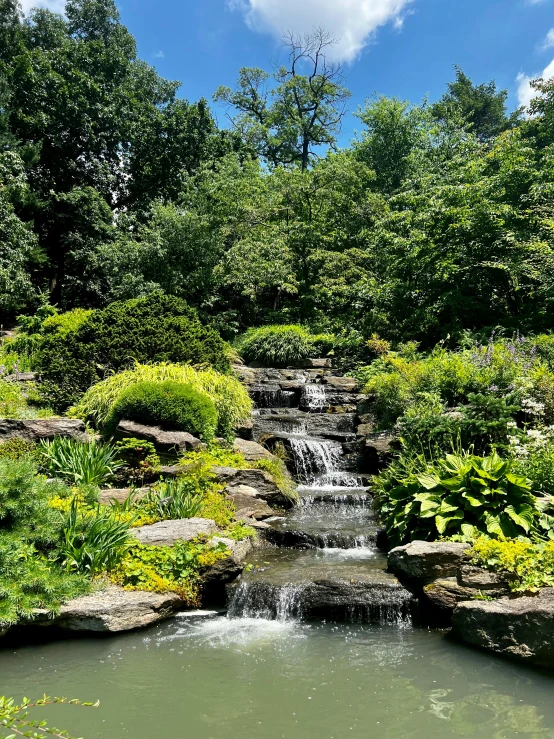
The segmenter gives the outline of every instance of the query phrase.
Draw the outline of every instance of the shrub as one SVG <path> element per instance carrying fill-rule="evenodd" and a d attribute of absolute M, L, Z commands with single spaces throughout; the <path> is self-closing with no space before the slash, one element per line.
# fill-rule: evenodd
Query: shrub
<path fill-rule="evenodd" d="M 26 416 L 27 406 L 27 402 L 20 386 L 12 382 L 0 379 L 0 418 L 22 418 Z"/>
<path fill-rule="evenodd" d="M 75 498 L 72 502 L 63 532 L 63 538 L 60 547 L 60 555 L 66 568 L 72 570 L 92 576 L 114 568 L 124 555 L 131 543 L 128 522 L 119 519 L 116 511 L 99 506 L 92 510 L 82 510 Z"/>
<path fill-rule="evenodd" d="M 126 477 L 131 479 L 135 478 L 146 479 L 152 476 L 158 469 L 160 465 L 160 459 L 153 443 L 135 438 L 125 438 L 115 444 L 117 458 L 126 466 Z"/>
<path fill-rule="evenodd" d="M 217 426 L 217 413 L 214 403 L 207 395 L 186 384 L 173 381 L 166 381 L 161 383 L 151 382 L 136 383 L 122 392 L 112 407 L 106 426 L 106 432 L 113 433 L 119 421 L 125 419 L 172 430 L 182 430 L 198 436 L 205 441 L 213 439 Z"/>
<path fill-rule="evenodd" d="M 237 349 L 245 361 L 258 363 L 270 367 L 284 367 L 312 356 L 314 351 L 313 338 L 308 330 L 298 325 L 272 325 L 249 329 L 236 343 Z"/>
<path fill-rule="evenodd" d="M 229 555 L 229 551 L 222 543 L 212 546 L 206 543 L 193 541 L 191 542 L 178 542 L 171 547 L 150 546 L 135 544 L 128 550 L 119 564 L 110 574 L 112 581 L 128 590 L 143 590 L 157 592 L 175 592 L 190 606 L 199 606 L 200 600 L 201 574 L 203 570 Z"/>
<path fill-rule="evenodd" d="M 201 324 L 194 310 L 181 299 L 154 293 L 148 297 L 114 303 L 102 310 L 93 311 L 75 330 L 59 331 L 46 335 L 41 343 L 36 362 L 37 370 L 42 374 L 44 395 L 57 409 L 65 409 L 96 382 L 112 373 L 132 366 L 134 362 L 175 362 L 208 365 L 225 372 L 229 367 L 225 344 L 215 331 Z"/>
<path fill-rule="evenodd" d="M 9 460 L 0 461 L 0 532 L 7 532 L 21 537 L 21 539 L 47 548 L 58 542 L 63 517 L 48 504 L 54 496 L 66 496 L 67 487 L 61 482 L 47 482 L 44 477 L 38 476 L 35 463 L 30 458 L 23 458 L 15 461 Z"/>
<path fill-rule="evenodd" d="M 134 368 L 112 376 L 90 388 L 75 407 L 71 409 L 69 415 L 81 418 L 99 428 L 104 426 L 114 404 L 122 392 L 138 382 L 162 382 L 170 380 L 187 384 L 211 398 L 216 408 L 218 416 L 218 433 L 227 438 L 231 437 L 233 428 L 250 417 L 252 405 L 249 395 L 243 385 L 235 378 L 210 369 L 197 370 L 192 367 L 168 363 L 162 363 L 153 365 L 145 365 L 137 364 Z"/>
<path fill-rule="evenodd" d="M 515 537 L 539 530 L 544 520 L 535 496 L 531 492 L 530 481 L 512 472 L 512 463 L 501 459 L 497 454 L 482 458 L 468 454 L 452 454 L 437 462 L 428 463 L 422 458 L 414 460 L 399 460 L 375 479 L 375 502 L 391 544 L 396 545 L 417 539 L 433 540 L 440 536 L 462 535 L 467 538 L 475 537 L 479 532 L 494 537 Z"/>
<path fill-rule="evenodd" d="M 536 591 L 543 587 L 554 587 L 554 541 L 533 543 L 528 541 L 517 541 L 511 540 L 501 541 L 480 537 L 474 542 L 469 554 L 474 564 L 496 572 L 502 573 L 510 583 L 510 588 L 514 591 Z"/>
<path fill-rule="evenodd" d="M 26 457 L 31 457 L 36 458 L 36 448 L 35 444 L 20 437 L 12 437 L 3 442 L 0 446 L 0 460 L 17 460 Z"/>
<path fill-rule="evenodd" d="M 77 485 L 91 486 L 95 485 L 100 486 L 110 479 L 121 466 L 122 462 L 116 459 L 116 448 L 109 444 L 100 444 L 96 440 L 84 441 L 79 441 L 69 438 L 57 437 L 52 440 L 40 442 L 37 448 L 37 456 L 42 467 L 50 477 L 57 477 L 71 481 Z"/>

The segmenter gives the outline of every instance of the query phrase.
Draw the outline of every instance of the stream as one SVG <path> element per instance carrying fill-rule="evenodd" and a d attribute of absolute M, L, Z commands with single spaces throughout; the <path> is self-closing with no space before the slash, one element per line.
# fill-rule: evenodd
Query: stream
<path fill-rule="evenodd" d="M 332 403 L 318 373 L 295 373 L 305 378 L 305 387 L 282 390 L 273 378 L 255 389 L 258 410 L 254 418 L 254 438 L 286 446 L 299 487 L 300 504 L 283 516 L 270 518 L 267 536 L 272 545 L 252 552 L 245 573 L 229 589 L 228 612 L 183 613 L 146 631 L 105 638 L 77 638 L 9 648 L 5 642 L 0 654 L 1 693 L 15 696 L 60 695 L 101 702 L 97 709 L 55 705 L 44 710 L 45 716 L 85 739 L 334 739 L 471 737 L 493 739 L 554 737 L 554 679 L 549 675 L 458 645 L 444 633 L 413 626 L 414 599 L 386 569 L 386 557 L 376 546 L 378 527 L 372 511 L 370 491 L 363 476 L 358 475 L 348 452 L 355 435 L 353 412 L 326 413 Z"/>

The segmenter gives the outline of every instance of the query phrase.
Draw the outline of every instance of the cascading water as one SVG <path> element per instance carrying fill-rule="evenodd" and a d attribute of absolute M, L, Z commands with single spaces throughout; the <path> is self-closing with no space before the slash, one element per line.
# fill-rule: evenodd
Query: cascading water
<path fill-rule="evenodd" d="M 263 399 L 263 410 L 254 419 L 254 439 L 273 437 L 282 440 L 289 453 L 290 465 L 300 485 L 298 489 L 300 504 L 285 515 L 267 519 L 270 527 L 264 530 L 266 539 L 276 547 L 251 554 L 249 565 L 238 582 L 229 587 L 229 618 L 276 619 L 284 622 L 296 619 L 331 619 L 401 624 L 409 622 L 413 599 L 394 577 L 386 572 L 386 561 L 376 547 L 378 528 L 372 509 L 370 494 L 358 476 L 346 470 L 342 441 L 318 436 L 318 432 L 346 440 L 354 437 L 355 413 L 323 414 L 328 407 L 324 386 L 318 382 L 305 384 L 305 373 L 297 378 L 300 390 L 298 403 L 303 410 L 280 411 L 282 399 L 273 386 L 270 394 L 256 389 L 255 400 Z M 272 382 L 279 371 L 267 370 Z M 287 370 L 287 386 L 295 382 Z M 272 408 L 265 404 L 273 400 L 280 403 Z M 345 399 L 343 406 L 352 405 Z"/>

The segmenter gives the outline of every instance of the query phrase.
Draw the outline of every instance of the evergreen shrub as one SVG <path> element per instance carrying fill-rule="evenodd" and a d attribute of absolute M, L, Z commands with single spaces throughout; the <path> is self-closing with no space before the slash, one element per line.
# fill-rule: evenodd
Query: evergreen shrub
<path fill-rule="evenodd" d="M 42 393 L 57 410 L 64 410 L 81 396 L 90 386 L 114 372 L 131 367 L 136 362 L 173 362 L 211 366 L 220 371 L 228 371 L 229 363 L 227 347 L 214 329 L 202 325 L 193 309 L 184 300 L 156 293 L 144 298 L 115 302 L 104 309 L 94 311 L 73 330 L 59 330 L 46 334 L 41 342 L 35 364 L 42 378 Z"/>
<path fill-rule="evenodd" d="M 299 325 L 270 325 L 257 328 L 252 328 L 236 341 L 236 347 L 245 361 L 258 363 L 268 367 L 285 367 L 293 363 L 312 357 L 328 354 L 333 348 L 333 336 L 329 334 L 323 334 L 313 335 L 305 328 Z"/>
<path fill-rule="evenodd" d="M 106 433 L 113 433 L 118 423 L 123 419 L 154 426 L 159 426 L 165 429 L 186 431 L 208 442 L 214 437 L 218 420 L 216 408 L 211 399 L 188 384 L 172 381 L 166 381 L 161 383 L 151 382 L 137 383 L 123 391 L 113 406 L 106 425 Z"/>

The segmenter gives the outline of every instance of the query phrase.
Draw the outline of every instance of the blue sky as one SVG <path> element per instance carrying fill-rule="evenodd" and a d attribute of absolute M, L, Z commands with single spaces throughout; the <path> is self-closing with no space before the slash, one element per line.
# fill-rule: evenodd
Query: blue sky
<path fill-rule="evenodd" d="M 374 93 L 401 97 L 415 102 L 427 95 L 431 101 L 441 96 L 447 82 L 454 78 L 453 65 L 458 64 L 476 83 L 495 79 L 500 88 L 509 89 L 511 107 L 528 100 L 528 78 L 538 75 L 554 76 L 554 0 L 119 0 L 118 5 L 123 21 L 137 38 L 140 57 L 156 66 L 161 76 L 182 81 L 181 95 L 191 100 L 211 96 L 220 84 L 233 86 L 240 66 L 257 66 L 268 69 L 280 55 L 279 36 L 282 29 L 303 32 L 318 24 L 328 29 L 341 39 L 334 52 L 345 63 L 345 83 L 353 93 L 349 108 L 353 111 Z M 345 122 L 342 139 L 345 144 L 357 126 L 357 120 L 350 114 Z M 42 4 L 57 8 L 63 0 L 41 0 Z M 225 109 L 217 108 L 220 124 L 225 122 Z M 33 1 L 24 0 L 24 8 Z"/>

